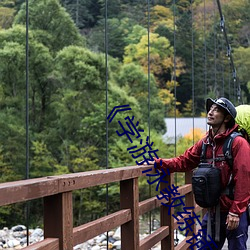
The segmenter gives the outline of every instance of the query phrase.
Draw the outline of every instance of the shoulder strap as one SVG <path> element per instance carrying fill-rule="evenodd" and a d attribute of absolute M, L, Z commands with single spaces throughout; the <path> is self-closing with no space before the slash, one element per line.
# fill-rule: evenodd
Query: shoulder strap
<path fill-rule="evenodd" d="M 232 169 L 233 165 L 232 147 L 232 143 L 234 139 L 238 136 L 242 136 L 242 134 L 238 132 L 234 132 L 232 133 L 227 137 L 225 142 L 223 146 L 223 153 L 227 162 L 228 163 L 230 168 Z"/>
<path fill-rule="evenodd" d="M 201 162 L 205 162 L 206 156 L 207 144 L 203 142 L 202 143 L 202 150 L 201 154 L 200 159 Z"/>

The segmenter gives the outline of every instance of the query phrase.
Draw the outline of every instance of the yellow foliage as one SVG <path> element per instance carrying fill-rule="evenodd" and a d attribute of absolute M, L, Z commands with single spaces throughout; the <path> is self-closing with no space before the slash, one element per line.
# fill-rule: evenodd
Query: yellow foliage
<path fill-rule="evenodd" d="M 10 8 L 2 7 L 0 7 L 0 29 L 6 29 L 10 27 L 11 27 L 14 17 L 14 12 L 15 10 Z"/>
<path fill-rule="evenodd" d="M 199 116 L 203 117 L 207 117 L 207 113 L 205 112 L 201 112 L 201 115 Z"/>
<path fill-rule="evenodd" d="M 153 7 L 150 14 L 150 17 L 152 25 L 151 25 L 154 31 L 159 25 L 165 26 L 170 29 L 173 30 L 173 12 L 168 8 L 161 5 L 157 5 Z"/>
<path fill-rule="evenodd" d="M 199 128 L 193 128 L 195 129 L 191 129 L 189 133 L 185 135 L 184 134 L 184 139 L 190 140 L 190 141 L 194 140 L 195 142 L 201 139 L 202 139 L 202 138 L 206 132 L 206 131 Z"/>
<path fill-rule="evenodd" d="M 174 94 L 172 93 L 167 89 L 160 89 L 159 92 L 159 96 L 162 101 L 165 105 L 168 105 L 172 103 L 174 99 Z"/>

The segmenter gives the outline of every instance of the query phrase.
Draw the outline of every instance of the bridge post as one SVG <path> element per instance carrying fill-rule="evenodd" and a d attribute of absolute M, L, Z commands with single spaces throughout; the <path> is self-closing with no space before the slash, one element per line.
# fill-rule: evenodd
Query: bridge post
<path fill-rule="evenodd" d="M 194 199 L 193 192 L 191 192 L 185 195 L 185 203 L 186 207 L 195 207 L 196 204 Z M 191 172 L 186 172 L 185 175 L 185 184 L 191 184 L 192 182 L 192 172 L 190 171 Z M 188 236 L 192 236 L 193 232 L 196 232 L 196 226 L 195 224 L 189 227 L 192 228 L 187 235 Z M 196 243 L 195 242 L 194 239 L 192 244 Z"/>
<path fill-rule="evenodd" d="M 163 205 L 162 205 L 160 209 L 161 225 L 162 226 L 168 226 L 169 228 L 169 235 L 161 241 L 161 250 L 173 250 L 174 248 L 174 217 L 172 216 L 174 213 L 174 209 L 175 208 L 171 207 L 170 208 Z M 161 181 L 161 190 L 168 187 L 168 185 L 173 186 L 171 185 L 175 183 L 174 182 L 173 174 L 171 174 L 164 177 L 163 180 L 168 182 L 168 183 Z M 171 202 L 171 198 L 170 201 L 167 203 L 170 204 Z"/>
<path fill-rule="evenodd" d="M 130 209 L 131 211 L 132 220 L 122 225 L 121 226 L 121 249 L 138 250 L 139 250 L 139 195 L 138 178 L 133 178 L 135 179 L 124 180 L 120 182 L 120 203 L 121 209 Z"/>
<path fill-rule="evenodd" d="M 73 250 L 73 215 L 72 196 L 72 192 L 65 192 L 58 194 L 52 196 L 44 197 L 44 238 L 59 238 L 59 244 L 60 250 Z"/>

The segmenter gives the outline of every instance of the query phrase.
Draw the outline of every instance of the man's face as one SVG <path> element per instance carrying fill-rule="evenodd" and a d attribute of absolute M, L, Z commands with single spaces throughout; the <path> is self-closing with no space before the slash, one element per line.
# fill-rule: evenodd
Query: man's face
<path fill-rule="evenodd" d="M 215 104 L 213 104 L 210 109 L 208 113 L 207 114 L 207 124 L 215 128 L 220 126 L 224 121 L 225 117 L 224 110 L 222 108 Z"/>

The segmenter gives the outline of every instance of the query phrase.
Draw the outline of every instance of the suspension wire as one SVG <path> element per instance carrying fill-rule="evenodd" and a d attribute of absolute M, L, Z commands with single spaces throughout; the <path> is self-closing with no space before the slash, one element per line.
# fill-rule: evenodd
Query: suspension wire
<path fill-rule="evenodd" d="M 176 22 L 176 4 L 175 0 L 173 0 L 173 10 L 174 14 L 173 16 L 174 28 L 173 37 L 174 35 L 173 42 L 174 46 L 173 63 L 174 63 L 173 72 L 174 90 L 174 97 L 175 95 L 174 105 L 175 123 L 175 157 L 177 153 L 177 146 L 176 148 L 177 143 L 176 139 L 177 133 L 177 125 L 176 127 L 177 121 L 177 105 L 176 98 L 177 94 L 176 77 L 176 26 L 175 28 Z"/>
<path fill-rule="evenodd" d="M 207 52 L 206 31 L 206 0 L 204 0 L 204 92 L 206 98 L 207 96 Z"/>
<path fill-rule="evenodd" d="M 106 117 L 104 118 L 108 117 L 108 81 L 109 77 L 108 70 L 108 25 L 107 21 L 108 17 L 108 0 L 105 0 L 105 39 L 105 75 L 106 93 Z M 106 169 L 110 168 L 109 167 L 108 156 L 108 119 L 105 119 L 106 123 Z M 106 185 L 106 215 L 108 215 L 109 209 L 109 187 L 107 183 Z M 109 244 L 108 237 L 108 230 L 107 233 L 107 244 L 106 246 L 108 250 L 108 242 Z"/>
<path fill-rule="evenodd" d="M 217 96 L 217 60 L 216 62 L 217 58 L 217 39 L 216 24 L 215 26 L 216 21 L 215 6 L 215 0 L 213 1 L 214 13 L 214 89 Z"/>
<path fill-rule="evenodd" d="M 195 108 L 194 104 L 195 100 L 195 96 L 194 81 L 194 31 L 193 22 L 194 18 L 193 7 L 193 0 L 191 0 L 191 27 L 192 33 L 191 31 L 192 48 L 192 70 L 191 74 L 192 84 L 192 108 L 193 124 L 193 145 L 195 141 L 195 134 L 194 129 L 195 123 L 194 125 L 195 112 Z"/>
<path fill-rule="evenodd" d="M 222 57 L 221 59 L 221 54 L 224 48 L 224 42 L 219 39 L 218 42 L 219 54 L 221 63 L 220 64 L 220 69 L 222 84 L 222 96 L 226 95 L 225 94 L 225 77 L 224 72 L 225 68 L 224 65 L 224 61 Z"/>
<path fill-rule="evenodd" d="M 238 103 L 240 104 L 242 103 L 241 88 L 239 80 L 237 80 L 237 75 L 232 53 L 231 46 L 228 39 L 226 27 L 225 23 L 225 19 L 223 15 L 221 6 L 220 1 L 221 0 L 216 0 L 220 16 L 220 27 L 222 32 L 223 32 L 227 47 L 227 57 L 229 58 L 230 62 L 230 67 L 232 70 L 232 76 L 234 84 L 234 92 L 236 89 L 237 100 L 238 98 Z M 237 84 L 237 88 L 236 86 Z"/>
<path fill-rule="evenodd" d="M 79 0 L 76 0 L 76 25 L 79 29 Z"/>
<path fill-rule="evenodd" d="M 147 36 L 148 42 L 148 78 L 148 128 L 149 144 L 151 139 L 150 130 L 151 125 L 150 116 L 150 10 L 150 0 L 147 0 L 147 13 L 148 11 L 147 18 L 147 26 L 148 38 Z M 150 210 L 149 215 L 149 232 L 151 235 L 152 227 L 152 213 Z M 149 197 L 153 196 L 152 195 L 152 188 L 150 184 L 148 187 Z"/>
<path fill-rule="evenodd" d="M 150 116 L 150 0 L 148 0 L 148 18 L 147 22 L 148 28 L 148 127 L 149 133 L 148 131 L 149 137 L 149 144 L 150 142 L 150 129 L 151 125 Z"/>
<path fill-rule="evenodd" d="M 229 99 L 231 99 L 231 78 L 229 74 L 228 76 L 228 80 L 229 94 Z M 229 73 L 231 69 L 231 68 L 230 64 L 229 67 Z"/>
<path fill-rule="evenodd" d="M 176 2 L 177 1 L 173 0 L 173 22 L 174 26 L 173 39 L 174 53 L 173 58 L 174 68 L 173 72 L 174 90 L 174 97 L 175 97 L 174 102 L 174 106 L 175 120 L 174 118 L 175 124 L 175 146 L 174 151 L 175 157 L 177 154 L 177 106 L 176 102 L 177 94 L 176 77 Z M 176 239 L 175 239 L 177 243 L 179 242 L 177 230 L 176 231 Z M 177 173 L 175 173 L 175 183 L 177 187 Z"/>
<path fill-rule="evenodd" d="M 25 49 L 26 59 L 26 122 L 25 120 L 26 126 L 26 174 L 25 179 L 29 179 L 29 0 L 26 0 L 26 45 Z M 29 222 L 30 202 L 26 202 L 25 210 L 26 218 L 26 235 L 27 245 L 29 245 Z"/>

